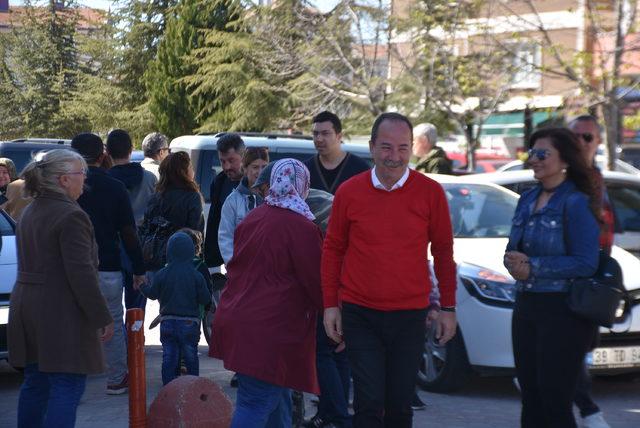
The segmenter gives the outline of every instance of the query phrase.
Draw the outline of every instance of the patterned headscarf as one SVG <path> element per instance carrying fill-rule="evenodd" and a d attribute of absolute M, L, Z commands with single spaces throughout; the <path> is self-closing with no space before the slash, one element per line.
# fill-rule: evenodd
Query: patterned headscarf
<path fill-rule="evenodd" d="M 274 165 L 271 173 L 269 195 L 264 199 L 267 205 L 288 209 L 302 215 L 308 219 L 313 221 L 315 218 L 304 200 L 307 196 L 309 192 L 310 180 L 310 175 L 306 166 L 298 160 L 288 158 L 277 161 Z"/>

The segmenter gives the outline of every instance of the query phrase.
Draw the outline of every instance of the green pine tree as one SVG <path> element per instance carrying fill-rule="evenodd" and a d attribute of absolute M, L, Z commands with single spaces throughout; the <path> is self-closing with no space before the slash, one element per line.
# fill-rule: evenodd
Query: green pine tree
<path fill-rule="evenodd" d="M 78 17 L 75 1 L 66 1 L 62 9 L 58 8 L 53 0 L 49 0 L 46 5 L 26 0 L 24 10 L 11 32 L 0 35 L 0 86 L 3 90 L 3 100 L 0 104 L 0 114 L 9 120 L 0 126 L 0 133 L 5 138 L 24 136 L 63 136 L 67 134 L 66 123 L 60 120 L 59 113 L 61 100 L 69 93 L 75 89 L 77 84 L 78 56 L 75 39 Z"/>
<path fill-rule="evenodd" d="M 285 108 L 288 98 L 288 94 L 282 82 L 287 80 L 286 71 L 272 65 L 271 69 L 265 65 L 264 59 L 274 60 L 273 51 L 275 46 L 270 46 L 261 38 L 256 35 L 256 31 L 267 31 L 264 27 L 260 30 L 257 9 L 248 12 L 241 8 L 240 2 L 235 1 L 219 1 L 227 7 L 225 25 L 204 31 L 205 38 L 203 47 L 194 50 L 188 61 L 194 68 L 194 72 L 183 80 L 192 92 L 192 97 L 197 100 L 199 132 L 213 132 L 230 130 L 239 131 L 263 131 L 277 125 L 286 112 Z"/>
<path fill-rule="evenodd" d="M 197 125 L 196 119 L 201 101 L 188 90 L 184 78 L 191 75 L 195 70 L 195 66 L 186 60 L 192 53 L 204 45 L 205 33 L 217 29 L 225 29 L 229 18 L 239 7 L 237 3 L 220 0 L 182 0 L 175 9 L 175 14 L 168 18 L 163 39 L 159 44 L 156 58 L 150 63 L 145 76 L 150 103 L 149 107 L 161 131 L 172 137 L 192 132 Z"/>

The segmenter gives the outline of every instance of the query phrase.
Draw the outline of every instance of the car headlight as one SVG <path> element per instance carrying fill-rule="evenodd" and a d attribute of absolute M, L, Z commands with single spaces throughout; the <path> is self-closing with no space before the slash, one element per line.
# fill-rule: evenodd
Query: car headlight
<path fill-rule="evenodd" d="M 474 265 L 463 263 L 459 266 L 458 273 L 463 284 L 470 294 L 485 303 L 496 306 L 508 307 L 512 307 L 515 301 L 516 291 L 516 283 L 511 277 L 489 269 Z"/>

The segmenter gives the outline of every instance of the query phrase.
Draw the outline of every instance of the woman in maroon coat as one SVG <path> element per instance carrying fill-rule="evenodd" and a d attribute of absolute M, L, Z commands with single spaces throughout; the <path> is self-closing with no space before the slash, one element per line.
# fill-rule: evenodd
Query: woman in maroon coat
<path fill-rule="evenodd" d="M 320 283 L 321 231 L 312 221 L 314 217 L 304 200 L 309 190 L 309 172 L 301 162 L 293 159 L 282 159 L 274 165 L 271 175 L 271 187 L 263 205 L 251 211 L 239 225 L 235 232 L 233 257 L 227 266 L 228 281 L 213 323 L 213 339 L 209 355 L 223 360 L 225 368 L 237 372 L 239 380 L 236 407 L 231 427 L 291 427 L 291 389 L 319 393 L 315 363 L 315 326 L 317 313 L 322 307 Z"/>

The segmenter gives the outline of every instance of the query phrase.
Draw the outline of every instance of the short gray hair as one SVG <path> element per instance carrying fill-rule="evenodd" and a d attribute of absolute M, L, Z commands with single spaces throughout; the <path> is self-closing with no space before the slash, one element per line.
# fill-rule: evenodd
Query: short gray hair
<path fill-rule="evenodd" d="M 21 177 L 25 180 L 24 191 L 25 196 L 30 197 L 36 197 L 46 192 L 52 192 L 62 194 L 66 193 L 59 183 L 58 178 L 62 175 L 68 173 L 73 172 L 73 163 L 77 161 L 81 163 L 83 168 L 87 170 L 87 164 L 83 157 L 78 153 L 72 150 L 66 149 L 58 149 L 45 152 L 40 152 L 35 155 L 32 160 L 24 169 Z"/>
<path fill-rule="evenodd" d="M 430 143 L 430 144 L 435 145 L 438 137 L 437 132 L 437 128 L 433 124 L 429 123 L 420 123 L 414 127 L 413 132 L 415 138 L 422 135 L 426 136 Z"/>
<path fill-rule="evenodd" d="M 154 155 L 164 148 L 168 148 L 168 139 L 165 135 L 158 132 L 154 132 L 145 136 L 142 143 L 142 147 L 145 157 L 150 157 Z"/>

